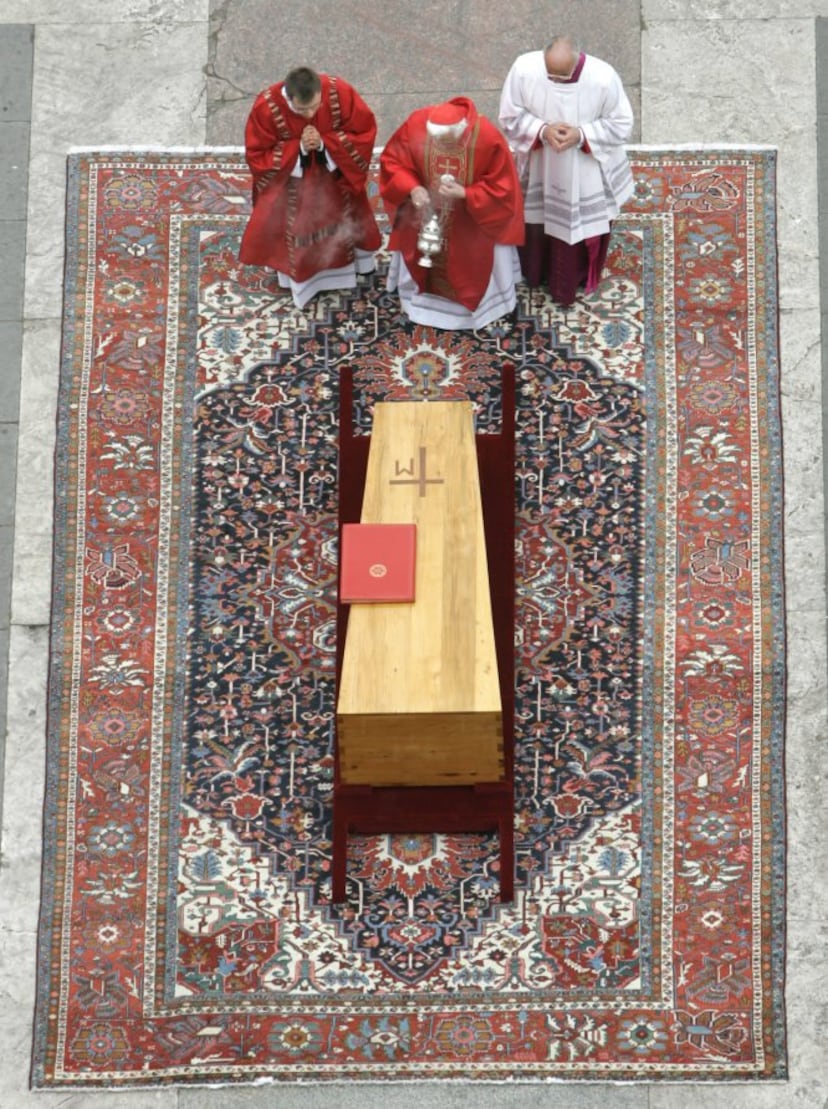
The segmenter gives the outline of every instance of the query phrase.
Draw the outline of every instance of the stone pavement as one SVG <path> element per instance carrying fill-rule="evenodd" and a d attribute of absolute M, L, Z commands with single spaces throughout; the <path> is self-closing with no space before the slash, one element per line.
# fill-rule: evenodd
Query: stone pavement
<path fill-rule="evenodd" d="M 828 880 L 822 870 L 828 838 L 820 759 L 826 740 L 826 640 L 820 327 L 828 296 L 828 0 L 583 0 L 578 6 L 527 0 L 436 0 L 286 4 L 264 0 L 2 0 L 0 10 L 0 517 L 0 766 L 4 775 L 0 877 L 0 961 L 3 985 L 0 1025 L 0 1108 L 71 1106 L 75 1109 L 160 1109 L 341 1106 L 380 1107 L 550 1106 L 667 1109 L 683 1107 L 823 1107 L 827 1104 Z M 463 1084 L 371 1085 L 27 1093 L 35 965 L 50 583 L 53 451 L 59 357 L 66 151 L 72 146 L 241 144 L 244 120 L 255 92 L 303 61 L 342 74 L 358 87 L 378 114 L 381 142 L 412 108 L 463 91 L 494 116 L 500 84 L 515 54 L 540 45 L 559 28 L 573 31 L 586 49 L 611 61 L 625 80 L 638 118 L 636 140 L 651 144 L 769 143 L 779 146 L 779 224 L 789 657 L 788 761 L 789 831 L 788 1007 L 791 1079 L 787 1084 L 479 1086 Z"/>

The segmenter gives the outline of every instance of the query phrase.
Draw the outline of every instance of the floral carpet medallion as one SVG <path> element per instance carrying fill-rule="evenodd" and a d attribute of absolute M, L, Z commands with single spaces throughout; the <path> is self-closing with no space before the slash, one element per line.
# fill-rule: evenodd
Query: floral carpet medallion
<path fill-rule="evenodd" d="M 785 1076 L 782 733 L 784 688 L 774 177 L 771 151 L 633 151 L 636 195 L 616 224 L 605 283 L 567 310 L 521 285 L 516 312 L 480 332 L 445 333 L 405 323 L 380 269 L 352 291 L 323 295 L 299 312 L 265 273 L 238 265 L 237 252 L 248 209 L 249 180 L 238 153 L 75 155 L 70 163 L 69 228 L 59 435 L 46 841 L 34 1071 L 37 1087 L 324 1079 L 777 1078 Z M 338 498 L 338 377 L 345 366 L 355 375 L 354 426 L 369 434 L 375 401 L 471 398 L 479 432 L 499 426 L 503 366 L 514 367 L 517 385 L 515 762 L 516 900 L 500 904 L 497 839 L 484 835 L 395 835 L 351 838 L 346 902 L 331 904 Z"/>

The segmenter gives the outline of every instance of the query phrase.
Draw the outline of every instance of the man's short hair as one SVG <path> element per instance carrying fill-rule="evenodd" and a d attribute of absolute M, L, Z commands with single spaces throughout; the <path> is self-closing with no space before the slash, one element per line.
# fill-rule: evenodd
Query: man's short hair
<path fill-rule="evenodd" d="M 288 73 L 284 83 L 284 91 L 291 100 L 298 104 L 309 104 L 321 90 L 321 81 L 319 75 L 311 67 L 296 67 Z"/>
<path fill-rule="evenodd" d="M 569 43 L 574 53 L 580 53 L 580 47 L 569 34 L 559 34 L 554 36 L 547 44 L 544 49 L 544 54 L 548 53 L 558 42 L 565 41 Z"/>

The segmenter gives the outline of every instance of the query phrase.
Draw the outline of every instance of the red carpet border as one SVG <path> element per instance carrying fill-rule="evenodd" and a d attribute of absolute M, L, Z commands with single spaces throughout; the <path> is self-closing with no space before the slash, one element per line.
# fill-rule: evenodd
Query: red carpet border
<path fill-rule="evenodd" d="M 782 517 L 773 152 L 762 150 L 664 151 L 633 151 L 637 193 L 615 228 L 604 286 L 566 311 L 522 286 L 516 313 L 479 333 L 442 333 L 404 323 L 379 271 L 351 292 L 323 295 L 299 313 L 264 275 L 236 262 L 250 186 L 239 154 L 89 153 L 70 158 L 66 284 L 58 443 L 45 844 L 33 1082 L 43 1088 L 277 1081 L 465 1079 L 743 1080 L 785 1077 Z M 338 375 L 345 364 L 355 373 L 354 423 L 367 433 L 376 400 L 472 398 L 479 432 L 499 424 L 501 368 L 513 366 L 517 379 L 516 791 L 516 898 L 499 905 L 497 842 L 483 835 L 356 837 L 350 845 L 348 901 L 330 904 L 335 639 Z"/>

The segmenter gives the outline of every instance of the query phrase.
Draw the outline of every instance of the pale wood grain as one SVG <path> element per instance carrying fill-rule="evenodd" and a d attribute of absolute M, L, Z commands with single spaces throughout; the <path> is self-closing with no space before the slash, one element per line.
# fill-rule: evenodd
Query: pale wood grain
<path fill-rule="evenodd" d="M 414 522 L 417 526 L 416 603 L 351 605 L 338 700 L 338 732 L 342 781 L 376 784 L 432 784 L 495 780 L 502 775 L 502 718 L 471 402 L 401 402 L 376 405 L 362 512 L 362 522 Z M 425 470 L 420 466 L 425 447 Z"/>

